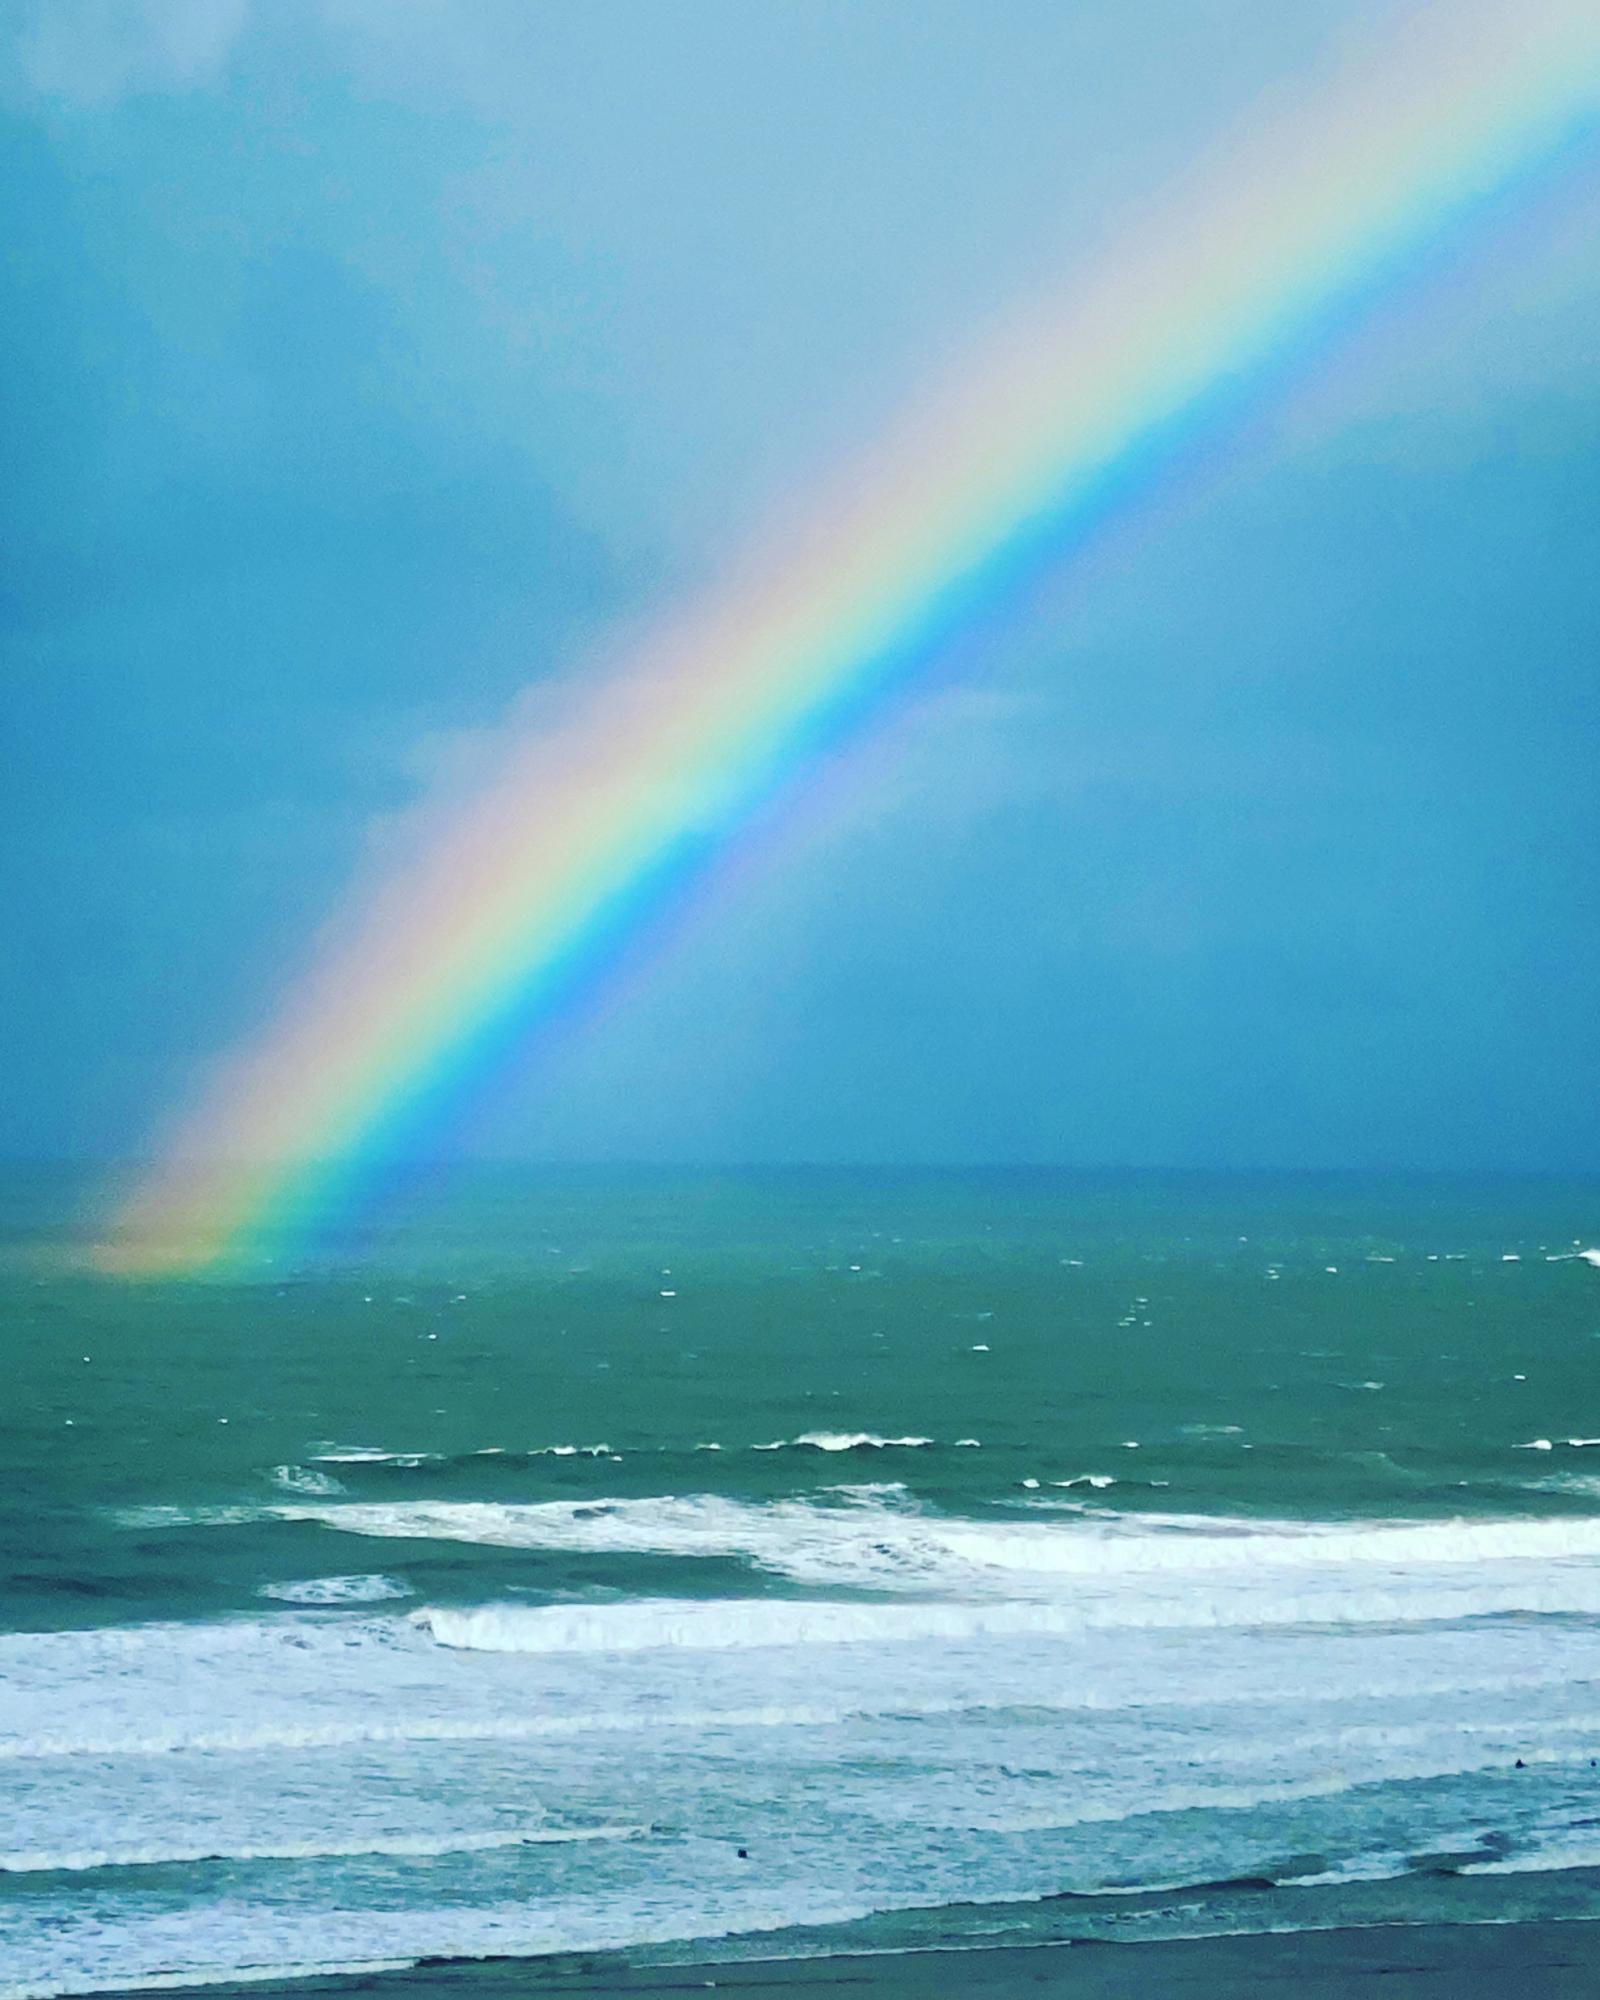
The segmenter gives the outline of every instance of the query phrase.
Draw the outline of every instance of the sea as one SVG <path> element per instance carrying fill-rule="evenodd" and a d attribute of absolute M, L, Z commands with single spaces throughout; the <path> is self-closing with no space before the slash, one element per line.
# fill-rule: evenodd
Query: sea
<path fill-rule="evenodd" d="M 420 1169 L 362 1222 L 313 1247 L 261 1244 L 228 1273 L 132 1281 L 95 1272 L 93 1192 L 61 1171 L 10 1172 L 0 1187 L 0 1994 L 13 2000 L 349 1973 L 614 1951 L 651 1960 L 1386 1921 L 1600 1912 L 1600 1186 L 1523 1181 L 775 1170 L 709 1173 Z"/>

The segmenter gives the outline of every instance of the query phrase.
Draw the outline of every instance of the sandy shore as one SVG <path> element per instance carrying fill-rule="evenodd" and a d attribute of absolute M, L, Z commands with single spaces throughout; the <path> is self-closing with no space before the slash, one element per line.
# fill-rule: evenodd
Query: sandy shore
<path fill-rule="evenodd" d="M 283 1984 L 268 1982 L 186 1989 L 209 2000 L 444 2000 L 539 2000 L 558 1995 L 629 1996 L 629 2000 L 666 2000 L 710 1992 L 736 2000 L 782 2000 L 837 1991 L 843 2000 L 998 2000 L 1010 1995 L 1058 1995 L 1069 2000 L 1243 2000 L 1265 1994 L 1300 2000 L 1600 2000 L 1600 1923 L 1557 1920 L 1498 1924 L 1408 1924 L 1130 1943 L 1095 1941 L 800 1958 L 636 1966 L 611 1956 L 434 1963 L 407 1970 Z"/>

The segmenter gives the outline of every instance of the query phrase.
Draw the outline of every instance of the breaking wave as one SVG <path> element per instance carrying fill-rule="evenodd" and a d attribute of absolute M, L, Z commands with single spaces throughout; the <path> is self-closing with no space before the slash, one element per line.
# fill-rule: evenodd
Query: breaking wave
<path fill-rule="evenodd" d="M 513 1503 L 480 1501 L 284 1502 L 261 1507 L 130 1510 L 119 1518 L 142 1527 L 225 1526 L 264 1518 L 313 1523 L 351 1536 L 592 1555 L 626 1554 L 743 1560 L 756 1570 L 800 1586 L 971 1598 L 1049 1598 L 1074 1622 L 1277 1623 L 1288 1617 L 1460 1617 L 1508 1610 L 1600 1612 L 1600 1517 L 1346 1523 L 1238 1520 L 1196 1515 L 1115 1512 L 981 1521 L 923 1512 L 897 1488 L 849 1485 L 812 1498 L 759 1502 L 704 1495 Z"/>
<path fill-rule="evenodd" d="M 1600 1556 L 1600 1518 L 1415 1521 L 1352 1526 L 1318 1523 L 1233 1521 L 1182 1515 L 1101 1516 L 1093 1522 L 974 1521 L 885 1506 L 877 1495 L 830 1506 L 799 1499 L 757 1503 L 700 1495 L 528 1503 L 455 1502 L 276 1507 L 273 1513 L 368 1537 L 437 1540 L 515 1548 L 741 1558 L 802 1583 L 855 1580 L 862 1585 L 1009 1582 L 1019 1577 L 1088 1579 L 1231 1573 L 1248 1577 L 1266 1569 L 1302 1571 L 1551 1562 Z"/>
<path fill-rule="evenodd" d="M 1266 1628 L 1307 1625 L 1399 1625 L 1512 1615 L 1600 1615 L 1600 1574 L 1559 1579 L 1460 1581 L 1411 1580 L 1385 1586 L 1237 1592 L 1110 1593 L 1089 1601 L 851 1603 L 784 1600 L 638 1600 L 626 1604 L 534 1607 L 497 1605 L 466 1609 L 433 1608 L 421 1614 L 438 1643 L 460 1650 L 538 1653 L 613 1653 L 665 1648 L 712 1650 L 851 1644 L 895 1645 L 931 1640 L 954 1642 L 997 1636 L 1069 1635 L 1120 1628 L 1153 1630 Z"/>

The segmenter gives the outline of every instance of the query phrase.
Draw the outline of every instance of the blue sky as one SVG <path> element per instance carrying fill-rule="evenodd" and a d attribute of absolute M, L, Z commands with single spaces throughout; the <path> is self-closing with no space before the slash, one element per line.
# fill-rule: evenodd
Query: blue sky
<path fill-rule="evenodd" d="M 540 683 L 591 672 L 617 637 L 720 573 L 754 519 L 789 504 L 1012 301 L 1087 265 L 1221 133 L 1405 11 L 1396 4 L 1184 0 L 985 6 L 974 0 L 689 0 L 557 6 L 357 0 L 17 0 L 0 27 L 8 467 L 3 510 L 8 939 L 0 1022 L 11 1057 L 0 1144 L 9 1155 L 127 1156 L 181 1100 L 212 1055 L 268 1013 L 364 856 Z M 1500 212 L 1042 587 L 933 661 L 919 697 L 756 836 L 568 1030 L 493 1077 L 448 1140 L 461 1151 L 546 1158 L 884 1160 L 1576 1169 L 1600 1166 L 1597 863 L 1600 161 L 1591 155 Z"/>

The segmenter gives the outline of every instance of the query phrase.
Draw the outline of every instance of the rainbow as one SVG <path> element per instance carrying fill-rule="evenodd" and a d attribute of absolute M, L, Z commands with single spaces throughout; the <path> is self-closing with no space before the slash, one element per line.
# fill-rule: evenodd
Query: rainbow
<path fill-rule="evenodd" d="M 491 777 L 467 799 L 440 808 L 410 854 L 336 913 L 315 961 L 256 1039 L 225 1060 L 117 1212 L 101 1261 L 120 1272 L 189 1271 L 236 1256 L 258 1238 L 294 1238 L 337 1208 L 361 1165 L 383 1157 L 422 1103 L 444 1099 L 509 1040 L 534 1032 L 770 800 L 820 766 L 951 633 L 992 609 L 1250 395 L 1326 347 L 1329 335 L 1445 235 L 1561 160 L 1600 118 L 1600 9 L 1593 0 L 1445 0 L 1408 12 L 1398 37 L 1233 133 L 1071 289 L 1012 317 L 955 381 L 927 395 L 794 520 L 748 553 L 731 581 L 586 683 L 556 725 L 515 729 Z"/>

